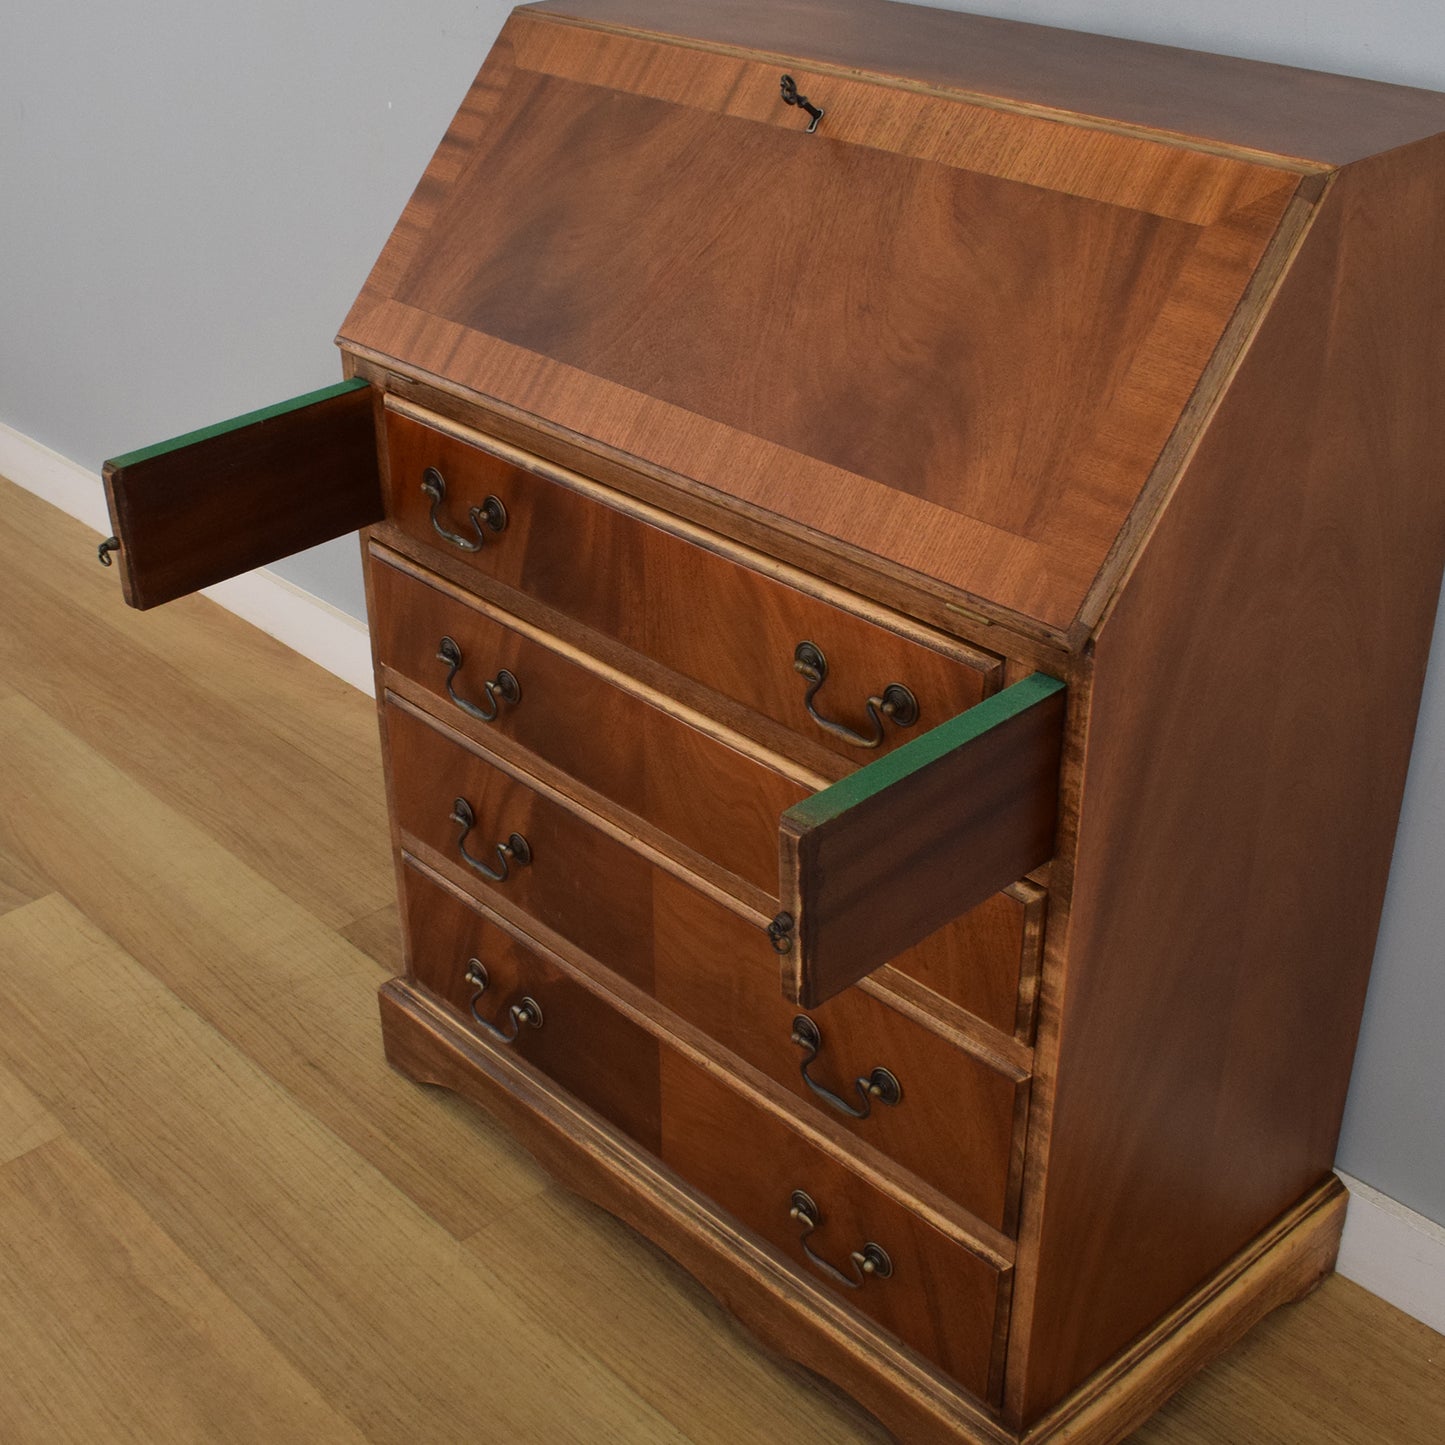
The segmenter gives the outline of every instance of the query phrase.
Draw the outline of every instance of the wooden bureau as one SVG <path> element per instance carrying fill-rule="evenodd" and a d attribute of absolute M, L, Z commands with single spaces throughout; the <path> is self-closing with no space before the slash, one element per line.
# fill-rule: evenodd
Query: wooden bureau
<path fill-rule="evenodd" d="M 654 1238 L 771 1345 L 841 1384 L 905 1441 L 1117 1442 L 1200 1365 L 1332 1267 L 1346 1196 L 1331 1171 L 1445 558 L 1445 275 L 1445 96 L 870 0 L 552 0 L 515 10 L 340 332 L 348 380 L 319 393 L 114 460 L 105 473 L 126 600 L 148 607 L 360 525 L 409 969 L 381 991 L 384 1044 L 395 1067 L 487 1107 L 560 1179 Z"/>

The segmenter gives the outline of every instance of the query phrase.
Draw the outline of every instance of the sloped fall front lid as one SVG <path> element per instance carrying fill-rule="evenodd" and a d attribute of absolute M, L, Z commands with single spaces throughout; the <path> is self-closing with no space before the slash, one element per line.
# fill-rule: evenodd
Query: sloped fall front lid
<path fill-rule="evenodd" d="M 627 27 L 587 19 L 588 0 L 513 13 L 343 327 L 342 344 L 460 387 L 760 510 L 791 531 L 834 539 L 855 556 L 1059 631 L 1073 623 L 1152 475 L 1176 461 L 1248 290 L 1310 166 L 867 72 Z M 807 111 L 783 102 L 783 73 L 823 116 L 812 133 Z"/>

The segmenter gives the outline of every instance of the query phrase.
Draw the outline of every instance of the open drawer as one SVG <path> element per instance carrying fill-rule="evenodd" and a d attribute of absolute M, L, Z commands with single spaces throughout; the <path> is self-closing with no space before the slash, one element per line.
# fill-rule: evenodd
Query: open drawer
<path fill-rule="evenodd" d="M 783 989 L 789 998 L 807 1008 L 821 1004 L 1053 856 L 1065 697 L 1064 683 L 1036 672 L 875 762 L 788 809 L 780 823 L 780 912 L 769 931 L 783 960 Z"/>
<path fill-rule="evenodd" d="M 100 560 L 107 565 L 118 555 L 125 601 L 138 609 L 150 608 L 379 521 L 383 518 L 371 388 L 363 379 L 353 379 L 106 461 L 104 481 L 114 535 L 100 547 Z"/>

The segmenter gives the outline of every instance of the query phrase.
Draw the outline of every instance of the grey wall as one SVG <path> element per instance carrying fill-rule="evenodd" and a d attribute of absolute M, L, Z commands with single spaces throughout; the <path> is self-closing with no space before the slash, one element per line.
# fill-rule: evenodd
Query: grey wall
<path fill-rule="evenodd" d="M 372 0 L 249 0 L 237 6 L 192 0 L 137 0 L 125 5 L 59 0 L 4 0 L 0 34 L 0 420 L 91 469 L 107 456 L 330 383 L 341 375 L 333 337 L 510 7 L 504 0 L 433 0 L 401 6 Z M 347 538 L 279 564 L 275 570 L 355 615 L 365 611 L 355 543 Z"/>
<path fill-rule="evenodd" d="M 1221 53 L 1435 89 L 1445 89 L 1445 7 L 1436 0 L 1274 0 L 1193 0 L 1189 5 L 1173 5 L 1156 0 L 912 0 L 932 7 L 996 16 L 1133 39 Z"/>
<path fill-rule="evenodd" d="M 118 5 L 7 0 L 0 38 L 0 420 L 90 468 L 111 454 L 328 383 L 340 374 L 331 339 L 507 12 L 504 0 L 421 0 L 403 7 L 377 0 L 249 0 L 244 6 L 153 0 Z M 1341 1166 L 1422 1214 L 1445 1222 L 1445 772 L 1445 646 L 1437 640 L 1341 1152 Z M 1185 7 L 1144 0 L 934 0 L 941 5 L 1445 89 L 1445 7 L 1436 0 L 1197 0 Z M 357 616 L 364 610 L 353 544 L 343 541 L 280 564 L 277 571 Z"/>

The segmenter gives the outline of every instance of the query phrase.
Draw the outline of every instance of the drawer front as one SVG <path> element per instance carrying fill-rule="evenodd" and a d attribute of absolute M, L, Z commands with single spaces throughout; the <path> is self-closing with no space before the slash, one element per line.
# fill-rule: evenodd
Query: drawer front
<path fill-rule="evenodd" d="M 867 992 L 854 987 L 819 1007 L 804 1012 L 782 998 L 770 949 L 748 922 L 700 895 L 681 881 L 660 873 L 654 879 L 654 976 L 657 999 L 794 1094 L 800 1112 L 817 1112 L 883 1152 L 997 1229 L 1015 1232 L 1021 1156 L 1013 1144 L 1022 1138 L 1028 1095 L 1027 1080 L 1006 1075 Z"/>
<path fill-rule="evenodd" d="M 947 1236 L 809 1140 L 779 1115 L 677 1052 L 662 1049 L 662 1161 L 790 1259 L 801 1275 L 833 1291 L 933 1362 L 982 1400 L 998 1398 L 1010 1276 L 1004 1270 Z M 881 1249 L 887 1264 L 866 1275 L 854 1267 L 853 1254 L 876 1258 Z M 810 1202 L 816 1229 L 791 1212 L 799 1192 Z"/>
<path fill-rule="evenodd" d="M 463 728 L 482 726 L 541 758 L 771 895 L 777 888 L 777 819 L 811 789 L 657 708 L 588 667 L 494 616 L 414 577 L 376 549 L 371 550 L 371 594 L 379 660 L 430 691 L 439 713 Z M 496 684 L 504 670 L 516 686 Z"/>
<path fill-rule="evenodd" d="M 655 1037 L 606 1005 L 570 973 L 458 899 L 408 865 L 403 871 L 404 907 L 413 978 L 447 1002 L 487 1043 L 526 1059 L 631 1137 L 655 1152 L 660 1148 L 659 1050 Z"/>
<path fill-rule="evenodd" d="M 405 845 L 424 844 L 454 881 L 482 900 L 524 911 L 649 993 L 653 988 L 651 949 L 651 865 L 647 859 L 586 822 L 579 815 L 453 741 L 401 705 L 391 703 L 385 710 L 395 812 Z M 525 863 L 499 858 L 497 849 L 515 834 L 525 840 L 531 858 Z M 476 823 L 467 831 L 454 818 L 456 800 L 465 800 Z M 502 873 L 505 860 L 505 878 L 487 877 L 478 865 Z"/>
<path fill-rule="evenodd" d="M 652 863 L 452 742 L 403 706 L 386 708 L 396 807 L 401 827 L 447 859 L 474 890 L 504 889 L 507 898 L 640 987 L 653 991 L 652 954 L 636 945 L 652 927 Z M 1032 1026 L 1042 901 L 1040 891 L 1021 883 L 1014 892 L 1031 897 L 1029 904 L 999 893 L 893 959 L 891 964 L 1003 1033 L 1028 1033 Z M 703 851 L 717 858 L 718 842 L 734 836 L 734 825 L 719 825 L 714 786 L 700 780 L 688 788 L 689 770 L 671 769 L 664 750 L 656 749 L 628 766 L 670 777 L 685 793 L 658 805 L 661 816 L 696 805 L 694 827 Z M 492 849 L 518 831 L 532 847 L 533 863 L 511 870 L 505 883 L 495 884 L 466 864 L 457 843 L 461 827 L 451 819 L 452 803 L 464 795 L 478 821 L 466 848 L 496 866 Z M 720 816 L 737 816 L 726 810 L 742 804 L 727 798 Z M 776 816 L 767 815 L 767 825 L 776 837 Z M 766 957 L 776 974 L 777 957 L 768 949 Z M 689 740 L 703 736 L 685 727 Z M 542 736 L 552 737 L 543 719 Z"/>
<path fill-rule="evenodd" d="M 531 469 L 393 411 L 387 417 L 388 515 L 410 535 L 467 562 L 491 578 L 548 605 L 855 762 L 864 762 L 975 704 L 998 684 L 999 660 L 939 637 L 935 648 L 809 594 L 738 560 L 747 555 L 719 539 L 692 540 L 607 503 L 600 488 L 581 489 L 540 473 L 556 470 L 537 460 Z M 907 689 L 916 703 L 917 720 L 906 728 L 884 718 L 878 703 L 894 685 Z M 822 653 L 826 675 L 817 688 L 796 667 L 796 651 L 805 641 Z M 776 566 L 756 557 L 757 565 L 776 573 Z"/>
<path fill-rule="evenodd" d="M 474 724 L 447 694 L 448 665 L 437 657 L 442 639 L 451 636 L 464 660 L 451 685 L 463 700 L 487 705 L 486 685 L 506 669 L 518 682 L 520 702 L 497 701 L 495 719 L 486 729 L 537 755 L 775 898 L 778 884 L 777 819 L 808 790 L 782 773 L 661 711 L 572 658 L 410 574 L 405 561 L 374 547 L 370 559 L 374 626 L 380 661 L 430 691 L 438 714 L 463 727 Z M 1030 1039 L 1042 911 L 1042 891 L 1023 885 L 986 901 L 895 958 L 892 965 L 999 1030 Z"/>
<path fill-rule="evenodd" d="M 643 989 L 792 1092 L 800 1111 L 817 1114 L 891 1156 L 996 1229 L 1013 1227 L 1017 1193 L 1014 1141 L 1023 1122 L 1025 1087 L 857 988 L 807 1015 L 821 1031 L 821 1048 L 808 1073 L 840 1098 L 863 1106 L 846 1069 L 869 1074 L 876 1067 L 892 1068 L 905 1092 L 897 1105 L 870 1104 L 868 1118 L 852 1119 L 807 1085 L 801 1073 L 805 1050 L 790 1040 L 798 1010 L 782 1000 L 775 955 L 764 931 L 588 823 L 584 817 L 510 776 L 396 704 L 387 708 L 395 793 L 404 846 L 425 845 L 421 855 L 452 881 L 502 910 L 519 908 L 602 964 Z M 478 821 L 467 850 L 496 865 L 495 845 L 515 832 L 526 838 L 532 859 L 498 883 L 482 876 L 460 855 L 458 826 L 450 817 L 455 797 L 467 798 Z"/>

